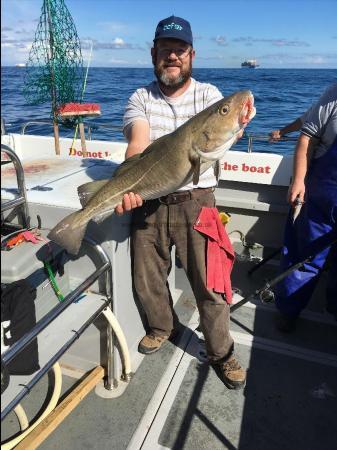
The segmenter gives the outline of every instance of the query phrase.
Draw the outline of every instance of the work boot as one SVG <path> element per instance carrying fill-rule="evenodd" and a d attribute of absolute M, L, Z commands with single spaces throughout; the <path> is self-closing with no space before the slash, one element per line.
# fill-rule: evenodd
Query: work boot
<path fill-rule="evenodd" d="M 285 333 L 290 333 L 294 331 L 295 331 L 297 324 L 297 317 L 295 316 L 290 316 L 279 312 L 275 318 L 276 327 L 280 332 Z"/>
<path fill-rule="evenodd" d="M 139 344 L 138 349 L 139 352 L 146 355 L 154 353 L 159 350 L 162 346 L 170 337 L 170 335 L 157 335 L 152 332 L 143 337 Z"/>
<path fill-rule="evenodd" d="M 242 368 L 237 360 L 233 354 L 224 362 L 218 363 L 214 363 L 215 368 L 219 376 L 225 385 L 230 389 L 240 389 L 244 387 L 246 382 L 246 371 Z"/>

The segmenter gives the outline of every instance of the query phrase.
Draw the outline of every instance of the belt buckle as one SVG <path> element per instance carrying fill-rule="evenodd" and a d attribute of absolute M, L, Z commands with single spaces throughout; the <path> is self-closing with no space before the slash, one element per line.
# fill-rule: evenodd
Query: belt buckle
<path fill-rule="evenodd" d="M 162 196 L 164 197 L 159 197 L 158 199 L 159 203 L 166 205 L 167 205 L 170 203 L 164 200 L 164 199 L 168 200 L 168 196 Z"/>
<path fill-rule="evenodd" d="M 192 198 L 192 191 L 180 191 L 182 192 L 173 193 L 166 195 L 168 196 L 160 197 L 158 198 L 159 202 L 166 205 L 175 204 L 183 202 L 187 200 L 191 200 Z"/>

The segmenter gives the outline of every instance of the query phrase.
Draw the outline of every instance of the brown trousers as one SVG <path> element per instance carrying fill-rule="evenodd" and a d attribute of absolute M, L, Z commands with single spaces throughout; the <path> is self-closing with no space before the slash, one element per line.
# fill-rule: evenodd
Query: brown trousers
<path fill-rule="evenodd" d="M 170 252 L 172 245 L 176 245 L 176 250 L 187 276 L 195 296 L 200 316 L 200 325 L 205 338 L 207 352 L 210 362 L 227 358 L 233 350 L 233 340 L 229 333 L 229 306 L 222 295 L 206 288 L 206 253 L 207 239 L 193 228 L 202 207 L 214 207 L 215 201 L 213 193 L 208 189 L 197 189 L 191 192 L 190 198 L 180 202 L 165 204 L 158 200 L 147 201 L 142 207 L 134 210 L 133 225 L 134 283 L 137 294 L 146 314 L 150 328 L 155 334 L 164 335 L 169 335 L 174 327 L 174 319 L 167 282 L 167 278 L 172 265 Z"/>

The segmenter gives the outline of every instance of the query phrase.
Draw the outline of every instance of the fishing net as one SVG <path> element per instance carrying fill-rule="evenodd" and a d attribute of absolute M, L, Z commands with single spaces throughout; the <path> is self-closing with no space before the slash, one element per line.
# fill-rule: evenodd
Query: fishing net
<path fill-rule="evenodd" d="M 24 95 L 27 102 L 34 105 L 51 101 L 51 114 L 54 120 L 59 120 L 58 113 L 60 106 L 70 102 L 81 102 L 83 79 L 83 63 L 80 42 L 73 20 L 63 0 L 43 0 L 41 14 L 27 63 L 24 82 Z"/>

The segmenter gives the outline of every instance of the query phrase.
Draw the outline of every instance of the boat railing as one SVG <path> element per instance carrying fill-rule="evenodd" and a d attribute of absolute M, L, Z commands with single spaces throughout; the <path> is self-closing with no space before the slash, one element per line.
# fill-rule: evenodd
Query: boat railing
<path fill-rule="evenodd" d="M 84 126 L 87 132 L 87 139 L 92 140 L 94 132 L 100 129 L 108 129 L 112 131 L 116 131 L 122 133 L 123 129 L 122 125 L 117 125 L 106 123 L 95 123 L 97 122 L 85 123 L 84 121 Z M 247 141 L 247 152 L 249 153 L 253 152 L 253 143 L 256 142 L 266 142 L 264 143 L 272 142 L 270 137 L 268 134 L 254 133 L 249 133 L 245 132 L 242 137 L 241 141 L 243 142 Z M 53 126 L 53 121 L 30 121 L 23 124 L 21 128 L 21 134 L 24 135 L 28 127 L 32 125 L 38 125 L 45 124 Z M 293 141 L 293 142 L 297 140 L 297 137 L 283 136 L 277 142 Z M 65 126 L 65 128 L 70 128 Z M 59 125 L 62 126 L 62 123 Z"/>
<path fill-rule="evenodd" d="M 112 273 L 112 268 L 111 261 L 101 245 L 100 245 L 87 236 L 84 241 L 91 249 L 99 260 L 100 264 L 82 283 L 73 290 L 58 304 L 39 320 L 33 328 L 1 355 L 2 363 L 5 367 L 25 349 L 33 340 L 71 305 L 79 299 L 82 294 L 88 290 L 100 276 L 105 274 L 104 291 L 104 300 L 88 319 L 84 321 L 81 327 L 75 331 L 73 337 L 62 345 L 43 367 L 35 374 L 32 376 L 24 387 L 5 407 L 1 413 L 1 421 L 5 418 L 36 384 L 52 367 L 70 347 L 97 318 L 104 310 L 111 307 L 113 296 Z M 105 382 L 105 387 L 110 390 L 114 387 L 113 370 L 113 341 L 114 331 L 109 321 L 107 323 L 107 362 Z"/>
<path fill-rule="evenodd" d="M 247 133 L 245 132 L 242 137 L 242 139 L 247 139 L 247 152 L 252 154 L 253 150 L 253 143 L 254 141 L 271 143 L 272 141 L 269 135 L 264 134 L 252 133 Z M 297 137 L 283 136 L 281 138 L 276 141 L 278 142 L 293 141 L 293 142 L 297 140 Z"/>
<path fill-rule="evenodd" d="M 93 131 L 97 131 L 98 129 L 103 128 L 109 129 L 113 131 L 117 131 L 121 133 L 122 133 L 123 129 L 123 127 L 118 125 L 110 124 L 87 123 L 83 122 L 84 127 L 87 132 L 87 136 L 85 137 L 89 140 L 92 140 L 92 137 Z M 20 133 L 23 135 L 27 134 L 26 133 L 27 128 L 33 125 L 49 125 L 53 128 L 53 122 L 51 121 L 47 121 L 41 120 L 43 121 L 29 121 L 25 123 L 22 125 Z M 69 130 L 69 128 L 61 123 L 60 122 L 60 127 L 64 126 L 63 127 Z"/>
<path fill-rule="evenodd" d="M 1 159 L 1 165 L 13 163 L 15 169 L 17 181 L 18 189 L 18 196 L 11 200 L 1 201 L 1 212 L 2 218 L 4 212 L 9 210 L 13 210 L 13 218 L 18 215 L 19 224 L 24 228 L 29 227 L 29 213 L 27 201 L 25 181 L 24 178 L 24 171 L 20 160 L 14 151 L 8 146 L 4 144 L 1 144 L 1 152 L 6 154 L 9 159 Z"/>
<path fill-rule="evenodd" d="M 1 116 L 1 136 L 6 134 L 6 128 L 5 121 Z"/>

